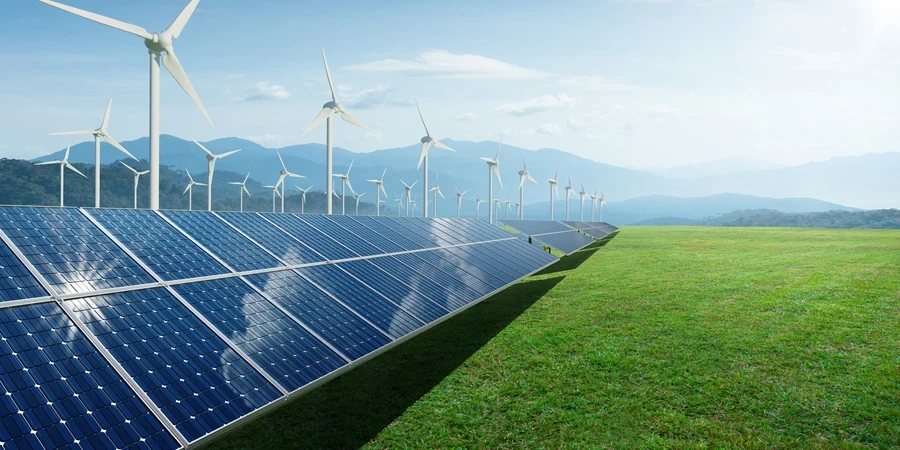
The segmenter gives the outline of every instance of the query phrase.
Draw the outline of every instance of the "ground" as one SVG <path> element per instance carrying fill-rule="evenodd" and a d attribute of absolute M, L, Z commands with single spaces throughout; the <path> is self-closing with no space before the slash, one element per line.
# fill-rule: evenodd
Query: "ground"
<path fill-rule="evenodd" d="M 887 448 L 900 446 L 900 231 L 660 227 L 625 228 L 608 246 L 564 258 L 561 263 L 515 286 L 301 398 L 216 441 L 214 449 L 367 448 Z"/>

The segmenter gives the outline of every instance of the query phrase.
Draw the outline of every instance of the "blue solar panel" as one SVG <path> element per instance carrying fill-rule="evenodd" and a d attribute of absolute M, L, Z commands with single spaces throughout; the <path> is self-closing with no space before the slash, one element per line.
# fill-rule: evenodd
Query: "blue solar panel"
<path fill-rule="evenodd" d="M 179 444 L 175 440 L 81 332 L 55 303 L 0 309 L 0 444 L 7 449 L 75 448 L 96 449 L 133 448 L 137 449 L 178 448 Z"/>
<path fill-rule="evenodd" d="M 506 225 L 527 235 L 537 235 L 570 231 L 572 229 L 562 223 L 551 221 L 517 220 L 502 220 L 501 223 Z"/>
<path fill-rule="evenodd" d="M 288 391 L 293 391 L 345 365 L 345 360 L 297 323 L 258 294 L 239 278 L 224 279 L 179 285 L 174 289 L 210 322 Z"/>
<path fill-rule="evenodd" d="M 407 250 L 389 239 L 373 231 L 352 218 L 351 216 L 325 216 L 330 220 L 364 240 L 378 249 L 380 253 L 395 253 Z"/>
<path fill-rule="evenodd" d="M 334 260 L 358 257 L 358 255 L 335 240 L 324 234 L 300 219 L 299 216 L 284 214 L 261 214 L 261 216 L 275 224 L 289 234 L 315 250 L 329 260 Z"/>
<path fill-rule="evenodd" d="M 0 211 L 0 226 L 14 243 L 50 284 L 63 294 L 86 292 L 95 290 L 155 282 L 153 278 L 76 209 L 46 208 L 2 207 Z"/>
<path fill-rule="evenodd" d="M 279 262 L 273 257 L 212 213 L 206 212 L 164 211 L 163 214 L 194 239 L 236 271 L 255 270 L 282 266 Z"/>
<path fill-rule="evenodd" d="M 262 291 L 271 299 L 293 315 L 348 357 L 355 360 L 390 343 L 391 339 L 372 325 L 368 323 L 354 312 L 326 294 L 314 285 L 294 271 L 281 271 L 250 276 L 245 278 Z"/>
<path fill-rule="evenodd" d="M 80 318 L 178 429 L 189 441 L 193 441 L 279 398 L 281 393 L 166 290 L 160 288 L 100 296 L 68 301 Z"/>
<path fill-rule="evenodd" d="M 474 285 L 483 284 L 481 291 L 486 292 L 491 292 L 504 286 L 508 282 L 496 275 L 485 271 L 475 266 L 466 259 L 457 256 L 444 250 L 434 250 L 436 251 L 422 252 L 413 254 L 415 257 L 425 261 L 438 268 L 440 271 L 451 274 L 455 277 L 465 280 L 467 284 Z M 470 257 L 466 256 L 470 259 L 475 259 Z"/>
<path fill-rule="evenodd" d="M 561 251 L 566 254 L 570 254 L 583 248 L 593 243 L 593 239 L 575 230 L 571 230 L 566 232 L 542 235 L 533 237 L 532 239 Z"/>
<path fill-rule="evenodd" d="M 462 235 L 467 243 L 480 242 L 501 239 L 509 239 L 511 236 L 506 232 L 483 221 L 471 219 L 438 219 L 439 222 L 447 229 Z"/>
<path fill-rule="evenodd" d="M 449 310 L 437 305 L 419 292 L 415 291 L 406 284 L 397 279 L 391 277 L 387 273 L 368 261 L 362 260 L 352 262 L 340 263 L 339 266 L 410 313 L 424 322 L 432 322 L 447 314 Z"/>
<path fill-rule="evenodd" d="M 435 265 L 417 255 L 424 255 L 430 252 L 420 252 L 422 253 L 397 255 L 388 258 L 396 260 L 424 275 L 436 283 L 449 289 L 468 301 L 479 298 L 493 291 L 494 288 L 456 266 L 444 261 L 442 265 Z"/>
<path fill-rule="evenodd" d="M 550 263 L 556 261 L 556 257 L 550 254 L 519 240 L 508 240 L 460 248 L 470 252 L 495 267 L 500 267 L 515 278 L 521 278 Z"/>
<path fill-rule="evenodd" d="M 419 264 L 416 268 L 411 267 L 392 257 L 381 257 L 369 260 L 370 263 L 399 279 L 405 284 L 427 296 L 430 300 L 448 311 L 452 311 L 464 306 L 469 302 L 480 297 L 477 294 L 459 287 L 452 289 L 436 283 L 423 268 L 424 264 Z"/>
<path fill-rule="evenodd" d="M 443 247 L 458 244 L 459 242 L 446 236 L 444 232 L 436 232 L 428 227 L 423 220 L 415 218 L 388 218 L 400 227 L 396 230 L 408 236 L 416 235 L 433 244 L 432 246 Z"/>
<path fill-rule="evenodd" d="M 400 308 L 350 276 L 335 265 L 326 265 L 297 269 L 301 273 L 343 302 L 393 338 L 399 338 L 423 326 L 423 322 Z"/>
<path fill-rule="evenodd" d="M 363 225 L 379 235 L 401 247 L 407 251 L 434 247 L 434 244 L 417 236 L 418 241 L 399 232 L 389 226 L 385 220 L 379 218 L 367 216 L 360 216 L 356 217 L 351 217 L 351 219 Z"/>
<path fill-rule="evenodd" d="M 517 279 L 519 271 L 511 268 L 510 264 L 499 258 L 493 256 L 490 252 L 486 250 L 487 246 L 482 244 L 448 249 L 449 252 L 465 259 L 476 266 L 490 272 L 507 283 Z"/>
<path fill-rule="evenodd" d="M 609 233 L 605 231 L 600 228 L 587 228 L 580 231 L 596 239 L 602 239 L 608 235 Z"/>
<path fill-rule="evenodd" d="M 349 257 L 362 256 L 369 256 L 382 254 L 385 253 L 352 233 L 348 230 L 340 226 L 326 216 L 322 215 L 304 215 L 299 217 L 304 221 L 314 227 L 352 251 L 355 255 Z"/>
<path fill-rule="evenodd" d="M 126 247 L 164 280 L 172 280 L 190 278 L 228 273 L 229 271 L 212 257 L 153 212 L 145 210 L 125 210 L 95 209 L 87 212 L 94 218 Z"/>
<path fill-rule="evenodd" d="M 0 240 L 0 301 L 15 300 L 47 296 L 48 294 L 34 277 L 6 244 Z"/>
<path fill-rule="evenodd" d="M 291 265 L 302 264 L 324 261 L 323 257 L 294 238 L 280 230 L 257 214 L 229 212 L 231 213 L 217 213 L 228 222 L 235 226 L 259 244 L 277 256 L 286 263 Z"/>

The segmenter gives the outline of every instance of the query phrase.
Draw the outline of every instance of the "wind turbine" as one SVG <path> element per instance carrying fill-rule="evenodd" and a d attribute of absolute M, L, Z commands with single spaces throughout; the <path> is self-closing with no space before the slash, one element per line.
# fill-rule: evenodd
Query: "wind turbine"
<path fill-rule="evenodd" d="M 434 198 L 433 201 L 434 205 L 433 206 L 433 217 L 437 218 L 437 198 L 438 194 L 443 200 L 445 198 L 440 188 L 439 183 L 439 174 L 437 177 L 436 184 L 431 190 Z"/>
<path fill-rule="evenodd" d="M 401 182 L 404 186 L 407 205 L 406 206 L 406 215 L 409 216 L 410 204 L 410 196 L 411 190 L 417 183 L 417 181 L 412 184 L 413 185 L 407 185 L 401 178 Z"/>
<path fill-rule="evenodd" d="M 201 186 L 207 186 L 207 184 L 195 182 L 187 169 L 185 169 L 189 179 L 188 185 L 183 193 L 189 195 L 189 211 L 192 211 L 192 189 L 194 185 Z"/>
<path fill-rule="evenodd" d="M 426 132 L 426 136 L 422 137 L 421 140 L 422 146 L 417 170 L 422 167 L 424 162 L 423 183 L 423 189 L 424 205 L 423 209 L 424 213 L 424 217 L 427 217 L 427 208 L 429 188 L 428 185 L 428 154 L 429 150 L 432 146 L 449 151 L 455 151 L 432 137 L 428 129 L 417 100 L 415 100 L 419 115 Z"/>
<path fill-rule="evenodd" d="M 138 159 L 135 157 L 113 138 L 108 133 L 107 128 L 109 121 L 112 99 L 110 99 L 100 127 L 93 130 L 84 130 L 56 133 L 52 133 L 51 136 L 74 135 L 93 135 L 95 144 L 95 190 L 95 208 L 100 208 L 100 169 L 101 165 L 100 148 L 100 139 L 103 138 L 111 145 L 127 155 L 129 157 L 137 161 Z"/>
<path fill-rule="evenodd" d="M 383 180 L 386 173 L 387 167 L 386 167 L 380 179 L 371 179 L 366 181 L 376 184 L 376 216 L 380 216 L 380 205 L 381 201 L 380 198 L 382 192 L 385 196 L 385 201 L 387 201 L 389 197 L 384 188 Z"/>
<path fill-rule="evenodd" d="M 396 198 L 395 201 L 397 202 L 398 206 L 398 217 L 402 217 L 401 211 L 402 211 L 403 198 Z"/>
<path fill-rule="evenodd" d="M 331 198 L 334 192 L 332 177 L 333 156 L 332 143 L 332 119 L 335 114 L 340 114 L 341 118 L 350 123 L 368 131 L 373 131 L 349 113 L 337 99 L 334 86 L 331 77 L 324 49 L 323 47 L 322 52 L 326 73 L 333 100 L 323 105 L 323 108 L 311 124 L 301 135 L 302 137 L 326 120 L 327 135 L 326 140 L 326 182 L 327 214 L 332 214 L 333 208 Z"/>
<path fill-rule="evenodd" d="M 174 51 L 174 40 L 178 38 L 201 0 L 191 0 L 174 21 L 166 30 L 158 33 L 151 33 L 140 27 L 49 0 L 39 0 L 44 3 L 90 20 L 143 38 L 150 55 L 150 93 L 149 134 L 150 210 L 159 210 L 159 134 L 160 56 L 166 69 L 191 99 L 211 125 L 213 124 Z"/>
<path fill-rule="evenodd" d="M 270 189 L 274 190 L 273 191 L 272 199 L 273 201 L 273 213 L 277 212 L 276 211 L 276 195 L 281 198 L 281 194 L 278 190 L 280 186 L 278 185 L 269 185 L 267 186 L 263 186 L 263 188 Z"/>
<path fill-rule="evenodd" d="M 140 176 L 144 175 L 149 173 L 149 171 L 138 171 L 130 166 L 121 161 L 119 161 L 122 165 L 129 169 L 134 175 L 134 209 L 137 209 L 138 188 Z"/>
<path fill-rule="evenodd" d="M 460 218 L 461 209 L 461 205 L 463 197 L 467 192 L 467 190 L 465 191 L 459 192 L 461 191 L 457 188 L 459 187 L 454 186 L 456 190 L 457 194 L 457 218 Z"/>
<path fill-rule="evenodd" d="M 412 207 L 412 211 L 413 215 L 415 214 L 416 206 L 416 200 L 413 196 L 411 200 L 409 200 L 409 203 Z M 409 218 L 409 213 L 407 215 Z"/>
<path fill-rule="evenodd" d="M 501 209 L 501 201 L 499 197 L 498 197 L 494 199 L 494 206 L 496 209 L 496 215 L 498 218 L 499 220 L 499 217 Z"/>
<path fill-rule="evenodd" d="M 484 202 L 484 201 L 480 199 L 480 193 L 478 193 L 476 199 L 476 219 L 480 219 L 480 204 Z"/>
<path fill-rule="evenodd" d="M 550 187 L 550 220 L 553 221 L 554 219 L 554 204 L 553 197 L 554 191 L 556 194 L 556 198 L 559 199 L 558 184 L 558 168 L 553 178 L 548 180 Z"/>
<path fill-rule="evenodd" d="M 300 187 L 295 185 L 296 188 L 301 191 L 301 214 L 304 214 L 305 212 L 306 194 L 311 190 L 313 186 L 312 185 L 305 189 L 300 188 Z"/>
<path fill-rule="evenodd" d="M 240 186 L 239 195 L 240 193 L 240 212 L 243 212 L 243 195 L 246 191 L 247 197 L 252 197 L 250 193 L 246 188 L 246 184 L 249 178 L 250 173 L 248 173 L 245 178 L 243 182 L 230 182 L 227 184 Z"/>
<path fill-rule="evenodd" d="M 360 194 L 355 192 L 351 190 L 356 202 L 355 211 L 355 215 L 359 216 L 359 207 L 360 199 L 366 194 L 364 193 Z"/>
<path fill-rule="evenodd" d="M 34 165 L 52 165 L 56 164 L 60 165 L 60 207 L 64 207 L 64 181 L 65 169 L 67 168 L 87 178 L 84 174 L 68 162 L 68 160 L 71 144 L 69 144 L 66 151 L 63 159 L 61 160 L 52 161 L 37 163 Z"/>
<path fill-rule="evenodd" d="M 352 168 L 354 160 L 352 160 L 345 174 L 333 174 L 333 177 L 337 177 L 341 178 L 342 186 L 341 198 L 342 206 L 341 214 L 344 215 L 345 213 L 345 188 L 349 187 L 352 193 L 353 191 L 352 184 L 351 186 L 349 179 L 349 174 Z"/>
<path fill-rule="evenodd" d="M 565 188 L 566 194 L 566 212 L 565 216 L 567 222 L 569 219 L 569 198 L 574 189 L 571 182 L 571 177 L 569 177 L 568 180 L 568 184 Z"/>
<path fill-rule="evenodd" d="M 506 218 L 508 221 L 509 217 L 509 213 L 511 208 L 511 203 L 509 199 L 509 198 L 505 201 L 506 209 Z"/>
<path fill-rule="evenodd" d="M 536 184 L 536 181 L 527 170 L 527 167 L 525 161 L 524 150 L 522 154 L 523 165 L 523 169 L 517 173 L 520 175 L 519 197 L 519 201 L 520 205 L 518 216 L 520 220 L 524 220 L 524 184 L 526 180 L 530 181 Z"/>
<path fill-rule="evenodd" d="M 212 192 L 213 179 L 216 161 L 241 151 L 240 149 L 220 154 L 214 154 L 208 149 L 197 141 L 192 138 L 190 139 L 205 152 L 208 163 L 208 180 L 207 184 L 209 188 L 208 191 L 208 211 L 211 211 L 212 200 L 211 196 Z"/>
<path fill-rule="evenodd" d="M 275 186 L 276 188 L 280 187 L 281 189 L 280 195 L 281 199 L 281 213 L 284 213 L 285 187 L 284 183 L 285 179 L 289 177 L 294 178 L 307 178 L 304 176 L 292 173 L 287 170 L 284 162 L 280 154 L 280 151 L 276 150 L 282 169 L 279 175 L 279 178 Z"/>
<path fill-rule="evenodd" d="M 502 189 L 502 182 L 499 170 L 499 159 L 500 149 L 502 146 L 502 137 L 498 146 L 497 154 L 494 159 L 482 157 L 480 159 L 486 162 L 489 168 L 489 189 L 488 193 L 490 198 L 492 197 L 493 189 L 493 185 L 492 183 L 493 179 L 492 174 L 496 175 L 498 181 Z M 494 225 L 493 211 L 489 211 L 489 222 Z"/>
<path fill-rule="evenodd" d="M 579 193 L 581 202 L 580 215 L 580 221 L 584 222 L 583 221 L 583 215 L 584 209 L 583 204 L 585 197 L 587 193 L 582 183 L 581 190 Z"/>
<path fill-rule="evenodd" d="M 520 210 L 521 206 L 519 202 L 517 202 L 515 203 L 516 211 L 516 216 L 519 217 L 520 215 Z"/>
<path fill-rule="evenodd" d="M 603 206 L 606 204 L 605 197 L 602 191 L 601 192 L 601 196 L 599 200 L 600 209 L 599 214 L 600 214 L 599 219 L 600 222 L 603 222 L 603 218 L 602 213 L 603 215 Z"/>

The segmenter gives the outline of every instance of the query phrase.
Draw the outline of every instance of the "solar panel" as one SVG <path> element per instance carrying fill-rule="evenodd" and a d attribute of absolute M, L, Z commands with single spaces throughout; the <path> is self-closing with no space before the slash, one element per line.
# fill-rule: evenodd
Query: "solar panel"
<path fill-rule="evenodd" d="M 154 449 L 174 449 L 181 446 L 177 442 L 65 314 L 55 302 L 0 309 L 0 441 L 6 449 L 61 448 L 108 449 L 119 448 Z"/>
<path fill-rule="evenodd" d="M 324 257 L 281 230 L 259 215 L 250 213 L 226 212 L 217 214 L 227 222 L 234 226 L 287 264 L 303 264 L 324 261 Z"/>
<path fill-rule="evenodd" d="M 355 239 L 363 239 L 376 248 L 380 254 L 401 252 L 406 250 L 406 249 L 386 238 L 380 234 L 376 233 L 349 216 L 325 216 L 329 220 L 350 232 L 355 236 Z"/>
<path fill-rule="evenodd" d="M 406 227 L 390 217 L 379 217 L 373 218 L 376 222 L 385 228 L 391 230 L 396 236 L 400 236 L 416 245 L 417 249 L 423 249 L 436 248 L 439 246 L 433 240 L 427 239 L 420 234 L 411 232 L 409 228 Z M 394 240 L 394 236 L 387 236 L 393 240 Z M 401 242 L 398 238 L 395 242 Z"/>
<path fill-rule="evenodd" d="M 352 258 L 360 256 L 369 256 L 383 254 L 384 252 L 356 236 L 346 229 L 340 226 L 325 216 L 321 215 L 301 215 L 300 219 L 319 230 L 321 232 L 350 250 L 345 258 Z M 333 260 L 338 258 L 329 258 Z"/>
<path fill-rule="evenodd" d="M 20 251 L 51 285 L 60 293 L 69 294 L 133 285 L 151 283 L 156 281 L 77 209 L 50 208 L 7 207 L 0 209 L 0 227 Z"/>
<path fill-rule="evenodd" d="M 162 279 L 171 280 L 190 278 L 221 274 L 230 272 L 225 267 L 153 212 L 144 210 L 128 210 L 94 209 L 86 212 Z"/>
<path fill-rule="evenodd" d="M 267 213 L 260 215 L 267 220 L 276 225 L 292 236 L 315 250 L 329 260 L 337 260 L 358 257 L 358 255 L 337 241 L 324 234 L 304 221 L 300 220 L 299 216 Z"/>
<path fill-rule="evenodd" d="M 67 301 L 72 307 L 77 317 L 83 321 L 154 403 L 189 441 L 194 441 L 237 419 L 281 397 L 281 393 L 202 322 L 165 289 L 159 288 L 99 296 Z"/>
<path fill-rule="evenodd" d="M 558 250 L 566 254 L 571 254 L 593 243 L 593 239 L 575 230 L 570 230 L 565 232 L 542 235 L 532 237 L 532 239 Z"/>
<path fill-rule="evenodd" d="M 356 360 L 392 342 L 389 337 L 351 309 L 330 296 L 294 271 L 280 271 L 270 273 L 248 276 L 247 280 L 261 290 L 264 294 L 300 320 L 308 327 L 351 359 Z"/>
<path fill-rule="evenodd" d="M 405 251 L 418 250 L 435 247 L 432 243 L 418 236 L 413 236 L 401 233 L 399 230 L 388 226 L 387 222 L 378 218 L 363 216 L 350 217 L 350 219 L 361 224 L 373 232 L 394 243 Z"/>
<path fill-rule="evenodd" d="M 436 282 L 453 290 L 466 297 L 478 298 L 493 291 L 496 288 L 467 272 L 460 266 L 455 266 L 433 254 L 429 255 L 430 251 L 421 253 L 397 255 L 389 258 L 398 260 L 409 267 L 414 268 Z"/>
<path fill-rule="evenodd" d="M 609 233 L 605 231 L 600 228 L 587 228 L 580 231 L 596 239 L 602 239 L 608 235 Z"/>
<path fill-rule="evenodd" d="M 430 300 L 448 311 L 453 311 L 480 297 L 477 292 L 467 289 L 466 284 L 455 285 L 451 288 L 443 286 L 430 277 L 431 272 L 423 270 L 424 263 L 413 267 L 409 266 L 392 257 L 370 259 L 370 263 L 391 274 L 413 289 L 426 295 Z"/>
<path fill-rule="evenodd" d="M 502 220 L 501 223 L 530 236 L 571 231 L 571 228 L 559 222 L 551 221 L 519 220 Z"/>
<path fill-rule="evenodd" d="M 47 296 L 48 294 L 40 285 L 36 278 L 30 274 L 23 264 L 14 254 L 8 245 L 4 242 L 0 240 L 0 301 L 17 300 Z"/>
<path fill-rule="evenodd" d="M 387 218 L 387 220 L 393 222 L 396 227 L 394 230 L 409 237 L 416 236 L 421 239 L 430 243 L 425 248 L 450 246 L 457 243 L 446 239 L 441 235 L 434 233 L 427 229 L 417 222 L 418 219 L 412 218 Z"/>
<path fill-rule="evenodd" d="M 278 267 L 282 265 L 273 257 L 211 212 L 162 211 L 162 214 L 204 247 L 214 254 L 231 268 L 237 271 L 243 271 Z"/>
<path fill-rule="evenodd" d="M 421 293 L 412 289 L 406 284 L 390 276 L 388 272 L 382 270 L 368 261 L 361 260 L 337 264 L 338 266 L 380 293 L 411 314 L 427 323 L 439 319 L 450 311 L 433 302 Z"/>
<path fill-rule="evenodd" d="M 509 277 L 484 270 L 477 265 L 482 262 L 464 252 L 462 256 L 458 255 L 445 249 L 441 249 L 433 252 L 426 252 L 413 254 L 418 258 L 428 262 L 442 270 L 464 279 L 472 278 L 469 282 L 473 282 L 479 281 L 488 287 L 487 292 L 498 289 L 512 281 Z"/>

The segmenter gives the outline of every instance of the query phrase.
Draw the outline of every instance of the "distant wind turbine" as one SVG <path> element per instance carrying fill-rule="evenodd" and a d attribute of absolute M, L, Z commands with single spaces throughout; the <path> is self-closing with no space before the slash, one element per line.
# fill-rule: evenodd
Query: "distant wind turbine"
<path fill-rule="evenodd" d="M 71 144 L 69 144 L 62 160 L 51 161 L 38 163 L 34 165 L 51 165 L 58 164 L 60 167 L 60 207 L 64 207 L 64 189 L 65 169 L 67 168 L 84 177 L 87 178 L 84 174 L 68 162 L 69 153 L 70 153 Z"/>
<path fill-rule="evenodd" d="M 550 220 L 553 221 L 554 219 L 554 201 L 553 196 L 555 191 L 556 195 L 556 199 L 559 200 L 558 177 L 558 168 L 552 179 L 548 179 L 550 186 Z"/>
<path fill-rule="evenodd" d="M 572 186 L 571 177 L 569 177 L 568 180 L 568 184 L 565 186 L 566 198 L 565 220 L 569 222 L 569 198 L 571 194 L 574 190 L 574 187 Z"/>
<path fill-rule="evenodd" d="M 511 207 L 511 202 L 509 198 L 505 201 L 506 209 L 506 220 L 509 220 L 509 214 Z"/>
<path fill-rule="evenodd" d="M 307 177 L 298 174 L 292 173 L 288 171 L 284 162 L 280 154 L 280 150 L 276 150 L 276 153 L 279 159 L 282 169 L 281 169 L 277 183 L 275 185 L 276 189 L 280 187 L 281 191 L 279 195 L 281 198 L 281 213 L 284 213 L 284 203 L 286 195 L 285 192 L 285 179 L 290 177 L 291 178 L 305 178 Z"/>
<path fill-rule="evenodd" d="M 385 190 L 383 181 L 386 173 L 387 168 L 386 166 L 380 179 L 371 179 L 366 181 L 376 184 L 376 216 L 380 216 L 380 212 L 381 194 L 383 193 L 385 197 L 385 201 L 387 201 L 389 197 Z"/>
<path fill-rule="evenodd" d="M 407 205 L 406 206 L 406 215 L 409 216 L 410 212 L 410 199 L 411 189 L 417 184 L 417 180 L 411 185 L 407 185 L 401 178 L 401 182 L 404 186 Z"/>
<path fill-rule="evenodd" d="M 248 196 L 248 197 L 252 197 L 249 191 L 246 187 L 246 184 L 249 178 L 250 173 L 248 173 L 243 181 L 244 182 L 230 182 L 227 184 L 240 186 L 239 192 L 240 196 L 240 211 L 243 212 L 243 196 L 245 192 Z"/>
<path fill-rule="evenodd" d="M 417 170 L 424 165 L 423 180 L 423 198 L 424 208 L 423 206 L 424 217 L 428 217 L 428 210 L 427 212 L 429 190 L 428 181 L 428 154 L 431 146 L 449 151 L 455 151 L 431 136 L 430 132 L 426 124 L 417 100 L 415 100 L 419 115 L 426 132 L 426 136 L 422 137 L 421 140 L 422 146 Z"/>
<path fill-rule="evenodd" d="M 345 174 L 333 174 L 333 177 L 340 177 L 342 184 L 341 194 L 340 198 L 342 203 L 341 214 L 345 216 L 345 189 L 348 188 L 353 192 L 352 186 L 349 180 L 349 174 L 352 168 L 354 162 L 352 159 Z"/>
<path fill-rule="evenodd" d="M 603 222 L 603 207 L 606 203 L 605 198 L 605 196 L 601 190 L 601 196 L 599 202 L 600 208 L 599 215 L 600 213 L 599 220 L 601 222 Z"/>
<path fill-rule="evenodd" d="M 411 204 L 412 210 L 412 214 L 415 215 L 416 205 L 416 198 L 414 195 L 409 201 L 410 206 Z"/>
<path fill-rule="evenodd" d="M 536 181 L 527 170 L 527 167 L 525 162 L 524 151 L 522 153 L 523 169 L 517 173 L 520 175 L 519 197 L 519 201 L 520 205 L 518 216 L 519 220 L 524 220 L 524 184 L 526 180 L 530 181 L 536 184 Z"/>
<path fill-rule="evenodd" d="M 596 189 L 594 194 L 589 194 L 589 197 L 591 201 L 591 222 L 594 222 L 595 212 L 595 208 L 594 210 L 595 203 L 598 199 L 598 197 L 596 194 Z"/>
<path fill-rule="evenodd" d="M 586 193 L 583 183 L 580 190 L 582 191 L 579 192 L 581 204 L 580 211 L 580 221 L 582 221 L 582 223 L 584 219 L 583 215 L 584 211 L 584 205 L 583 207 L 584 200 L 587 195 L 587 191 Z"/>
<path fill-rule="evenodd" d="M 214 154 L 207 148 L 192 138 L 190 139 L 205 152 L 208 163 L 208 179 L 207 183 L 208 189 L 208 211 L 211 211 L 212 201 L 212 193 L 213 179 L 216 161 L 241 151 L 240 149 L 220 154 Z"/>
<path fill-rule="evenodd" d="M 480 197 L 480 193 L 477 193 L 476 200 L 476 219 L 480 219 L 480 204 L 484 202 Z"/>
<path fill-rule="evenodd" d="M 433 197 L 433 217 L 437 218 L 437 198 L 439 194 L 442 199 L 445 198 L 440 188 L 439 183 L 439 174 L 437 177 L 435 186 L 431 190 Z"/>
<path fill-rule="evenodd" d="M 203 183 L 199 183 L 194 180 L 191 175 L 187 169 L 185 169 L 189 179 L 189 182 L 183 194 L 188 194 L 189 198 L 189 211 L 192 211 L 192 192 L 193 186 L 205 186 L 209 189 L 208 185 Z"/>
<path fill-rule="evenodd" d="M 138 197 L 138 190 L 139 180 L 141 176 L 149 173 L 149 171 L 140 171 L 140 172 L 123 162 L 119 161 L 122 165 L 129 169 L 134 175 L 134 209 L 137 209 Z"/>
<path fill-rule="evenodd" d="M 482 157 L 480 159 L 486 162 L 489 168 L 489 180 L 488 191 L 489 199 L 493 196 L 493 175 L 495 175 L 502 190 L 502 182 L 499 170 L 499 156 L 502 145 L 502 139 L 501 137 L 498 147 L 496 155 L 494 159 Z M 494 225 L 495 222 L 493 216 L 493 212 L 492 209 L 489 213 L 489 222 Z"/>
<path fill-rule="evenodd" d="M 273 193 L 272 197 L 273 203 L 272 213 L 276 213 L 277 212 L 276 207 L 276 196 L 281 197 L 282 197 L 280 192 L 279 191 L 280 186 L 278 185 L 270 185 L 266 186 L 263 186 L 263 188 L 268 189 L 272 189 Z"/>
<path fill-rule="evenodd" d="M 138 159 L 129 152 L 110 135 L 107 130 L 109 122 L 112 100 L 110 99 L 100 127 L 93 130 L 84 130 L 56 133 L 52 133 L 53 136 L 72 135 L 91 135 L 94 137 L 95 149 L 95 165 L 94 169 L 95 173 L 95 187 L 94 191 L 95 201 L 95 208 L 100 208 L 100 174 L 101 160 L 100 139 L 103 138 L 111 145 L 119 150 L 129 157 L 137 161 Z"/>
<path fill-rule="evenodd" d="M 300 188 L 301 187 L 295 185 L 296 188 L 301 191 L 301 214 L 304 214 L 305 212 L 306 194 L 311 190 L 313 186 L 311 185 L 307 188 L 306 189 Z"/>
<path fill-rule="evenodd" d="M 397 202 L 398 206 L 398 217 L 402 217 L 402 205 L 404 200 L 401 198 L 396 198 L 395 201 Z"/>
<path fill-rule="evenodd" d="M 457 218 L 460 218 L 461 210 L 461 205 L 463 197 L 467 192 L 467 190 L 465 191 L 460 192 L 459 188 L 455 186 L 453 187 L 456 189 L 457 195 Z"/>
<path fill-rule="evenodd" d="M 39 0 L 44 3 L 87 19 L 143 38 L 150 55 L 150 110 L 149 131 L 150 210 L 159 210 L 159 118 L 160 70 L 159 61 L 162 54 L 162 64 L 191 99 L 212 126 L 212 122 L 175 53 L 174 48 L 174 40 L 178 38 L 194 12 L 200 0 L 191 0 L 174 21 L 166 30 L 158 33 L 151 33 L 141 27 L 123 22 L 49 0 Z"/>
<path fill-rule="evenodd" d="M 364 193 L 359 194 L 354 191 L 352 193 L 354 197 L 355 201 L 355 215 L 359 216 L 359 209 L 360 199 L 366 194 Z"/>

